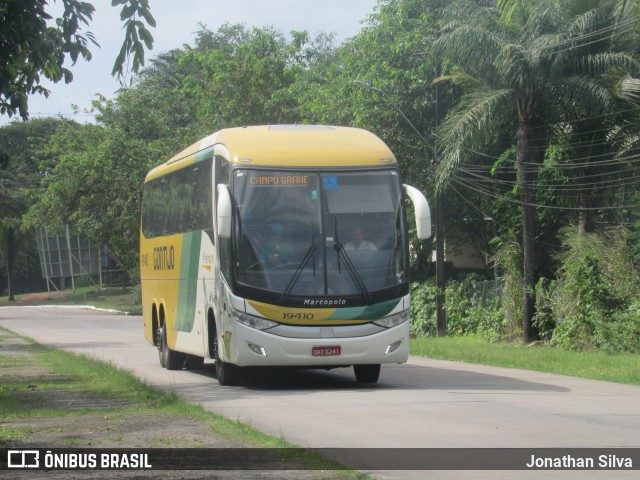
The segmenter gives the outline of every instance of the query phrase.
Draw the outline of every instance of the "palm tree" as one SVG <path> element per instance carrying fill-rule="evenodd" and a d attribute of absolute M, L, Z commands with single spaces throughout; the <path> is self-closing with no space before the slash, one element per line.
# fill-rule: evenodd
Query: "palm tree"
<path fill-rule="evenodd" d="M 465 91 L 456 107 L 447 115 L 438 133 L 442 158 L 437 174 L 439 188 L 443 188 L 454 177 L 458 168 L 468 162 L 493 143 L 499 134 L 509 131 L 516 148 L 516 167 L 522 214 L 523 284 L 523 335 L 526 342 L 535 338 L 532 320 L 535 309 L 536 257 L 536 184 L 537 174 L 550 141 L 550 125 L 559 122 L 570 122 L 569 114 L 600 116 L 617 108 L 614 93 L 600 79 L 609 72 L 622 70 L 634 74 L 640 72 L 639 65 L 617 39 L 628 39 L 628 31 L 638 24 L 627 19 L 636 13 L 630 0 L 592 2 L 593 8 L 576 11 L 576 2 L 569 0 L 501 0 L 497 3 L 484 0 L 456 0 L 449 8 L 450 21 L 434 44 L 434 53 L 461 69 L 442 79 L 458 83 Z"/>

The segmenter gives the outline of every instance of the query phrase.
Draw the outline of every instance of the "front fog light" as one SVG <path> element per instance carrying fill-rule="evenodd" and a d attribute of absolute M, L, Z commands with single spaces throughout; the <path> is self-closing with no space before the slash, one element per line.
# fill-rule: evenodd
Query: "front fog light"
<path fill-rule="evenodd" d="M 261 346 L 252 343 L 248 343 L 248 346 L 251 351 L 255 353 L 264 357 L 267 357 L 266 350 Z"/>
<path fill-rule="evenodd" d="M 393 352 L 399 348 L 402 342 L 403 341 L 399 340 L 387 346 L 385 353 L 385 355 L 388 355 Z"/>

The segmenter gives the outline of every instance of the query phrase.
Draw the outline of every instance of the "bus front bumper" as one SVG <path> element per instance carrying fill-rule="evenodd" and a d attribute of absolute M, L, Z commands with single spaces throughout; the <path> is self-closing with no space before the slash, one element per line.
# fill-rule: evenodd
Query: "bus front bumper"
<path fill-rule="evenodd" d="M 231 362 L 239 366 L 298 366 L 303 367 L 344 366 L 364 364 L 404 363 L 408 360 L 409 350 L 409 322 L 369 335 L 357 337 L 340 337 L 340 327 L 334 327 L 334 336 L 330 338 L 292 338 L 275 335 L 266 331 L 260 331 L 236 322 L 231 341 Z"/>

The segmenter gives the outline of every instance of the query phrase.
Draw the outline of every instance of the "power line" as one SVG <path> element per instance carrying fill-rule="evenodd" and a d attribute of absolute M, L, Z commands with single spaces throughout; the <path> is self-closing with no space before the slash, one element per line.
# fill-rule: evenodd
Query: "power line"
<path fill-rule="evenodd" d="M 521 206 L 530 206 L 539 209 L 547 209 L 573 211 L 594 211 L 611 210 L 634 209 L 640 208 L 640 204 L 623 205 L 613 206 L 585 207 L 566 207 L 555 205 L 546 205 L 542 204 L 525 202 L 506 197 L 490 191 L 483 187 L 470 182 L 464 181 L 464 179 L 458 178 L 454 178 L 452 181 L 463 187 L 476 193 L 496 199 L 498 199 Z"/>
<path fill-rule="evenodd" d="M 464 202 L 468 204 L 471 208 L 478 212 L 482 215 L 484 219 L 490 218 L 490 221 L 501 227 L 506 230 L 511 230 L 513 227 L 504 224 L 498 221 L 491 215 L 487 214 L 481 210 L 474 204 L 470 201 L 469 201 L 468 197 L 459 192 L 456 188 L 452 186 L 452 190 L 459 196 L 461 197 Z M 527 237 L 535 241 L 540 245 L 544 245 L 555 248 L 561 248 L 562 245 L 546 242 L 541 241 L 536 238 Z"/>
<path fill-rule="evenodd" d="M 618 23 L 601 28 L 602 29 L 592 31 L 579 36 L 568 38 L 556 44 L 540 48 L 541 51 L 548 50 L 553 50 L 551 54 L 556 54 L 571 50 L 575 48 L 580 48 L 595 44 L 603 41 L 612 39 L 614 31 L 619 37 L 632 31 L 636 24 L 640 22 L 640 19 L 636 18 L 626 22 L 623 29 L 619 29 Z M 582 41 L 593 37 L 600 37 L 594 40 L 584 43 L 579 43 Z M 564 44 L 568 46 L 560 50 L 554 50 Z M 612 35 L 608 36 L 604 36 L 602 35 L 610 32 Z"/>
<path fill-rule="evenodd" d="M 558 171 L 567 171 L 615 166 L 620 165 L 635 165 L 640 164 L 640 155 L 634 155 L 623 157 L 611 158 L 611 154 L 607 154 L 608 159 L 583 162 L 575 162 L 571 156 L 564 161 L 552 163 L 544 162 L 540 163 L 530 162 L 521 162 L 522 165 L 535 167 L 527 170 L 529 171 L 539 171 L 548 168 Z M 497 161 L 511 165 L 510 167 L 500 165 L 496 166 L 495 164 L 491 166 L 474 164 L 466 165 L 463 167 L 471 171 L 478 171 L 482 172 L 489 168 L 493 171 L 511 171 L 518 162 L 510 158 L 496 158 Z M 597 154 L 592 157 L 585 157 L 577 158 L 574 160 L 580 160 L 592 158 L 597 158 Z M 615 170 L 610 173 L 616 173 L 621 170 Z"/>
<path fill-rule="evenodd" d="M 633 185 L 640 183 L 640 175 L 628 176 L 620 176 L 624 171 L 606 172 L 598 174 L 579 176 L 580 182 L 573 181 L 569 184 L 565 183 L 550 183 L 543 180 L 539 180 L 527 182 L 518 182 L 519 185 L 538 186 L 547 190 L 558 191 L 578 191 L 586 187 L 605 187 L 616 188 Z M 516 182 L 488 176 L 461 168 L 460 171 L 485 183 L 492 184 L 504 185 L 512 187 L 516 185 Z M 619 178 L 605 179 L 591 182 L 583 180 L 588 180 L 592 178 L 603 177 L 609 175 L 615 175 Z M 637 169 L 631 169 L 625 171 L 630 171 L 637 173 Z M 567 178 L 567 183 L 571 180 Z"/>
<path fill-rule="evenodd" d="M 56 113 L 34 112 L 29 112 L 30 117 L 31 116 L 35 115 L 36 116 L 69 117 L 95 117 L 99 114 L 95 114 L 87 113 L 81 114 L 59 113 L 61 112 Z"/>

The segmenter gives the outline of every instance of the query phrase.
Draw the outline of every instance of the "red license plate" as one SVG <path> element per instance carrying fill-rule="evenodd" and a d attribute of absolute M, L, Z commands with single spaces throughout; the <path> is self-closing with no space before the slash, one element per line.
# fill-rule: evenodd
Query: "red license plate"
<path fill-rule="evenodd" d="M 313 346 L 312 349 L 312 356 L 334 356 L 341 355 L 341 346 Z"/>

